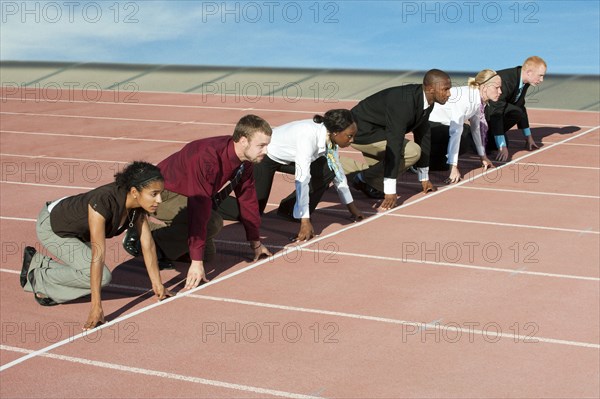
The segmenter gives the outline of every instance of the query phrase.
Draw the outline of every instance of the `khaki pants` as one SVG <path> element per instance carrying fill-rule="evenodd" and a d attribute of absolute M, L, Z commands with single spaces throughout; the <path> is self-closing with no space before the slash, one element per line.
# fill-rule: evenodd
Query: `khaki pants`
<path fill-rule="evenodd" d="M 356 160 L 344 157 L 340 157 L 340 161 L 344 169 L 345 174 L 349 174 L 362 171 L 365 182 L 379 191 L 383 191 L 384 160 L 387 140 L 368 144 L 351 144 L 352 147 L 362 152 L 365 162 L 356 161 Z M 399 170 L 399 174 L 404 172 L 419 160 L 421 153 L 419 145 L 414 142 L 404 139 L 404 161 Z"/>
<path fill-rule="evenodd" d="M 53 232 L 50 223 L 50 214 L 45 204 L 39 214 L 36 225 L 36 233 L 41 244 L 61 262 L 58 262 L 52 258 L 36 252 L 32 259 L 29 270 L 29 274 L 33 274 L 36 282 L 33 288 L 28 280 L 24 287 L 25 291 L 43 294 L 58 303 L 62 303 L 90 294 L 90 271 L 92 256 L 91 243 L 82 241 L 80 239 L 71 237 L 65 238 L 60 237 Z M 101 283 L 102 288 L 111 281 L 111 271 L 104 265 Z"/>
<path fill-rule="evenodd" d="M 188 241 L 188 224 L 187 197 L 179 194 L 164 190 L 161 196 L 163 201 L 158 207 L 158 209 L 154 217 L 165 224 L 150 223 L 153 237 L 156 244 L 168 259 L 175 260 L 189 252 Z M 213 210 L 207 226 L 207 234 L 204 258 L 214 255 L 216 251 L 214 244 L 213 237 L 219 233 L 223 226 L 223 219 L 217 212 Z"/>

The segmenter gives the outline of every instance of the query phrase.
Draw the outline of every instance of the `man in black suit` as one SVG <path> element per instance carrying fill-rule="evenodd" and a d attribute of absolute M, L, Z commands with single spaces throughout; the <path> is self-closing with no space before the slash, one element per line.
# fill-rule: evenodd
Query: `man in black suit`
<path fill-rule="evenodd" d="M 543 82 L 547 67 L 546 63 L 541 57 L 533 56 L 527 59 L 522 66 L 497 71 L 502 80 L 501 94 L 497 102 L 490 101 L 486 113 L 486 118 L 489 126 L 487 147 L 488 151 L 498 150 L 496 161 L 506 161 L 509 155 L 507 149 L 508 141 L 505 133 L 515 125 L 522 130 L 526 140 L 526 148 L 530 151 L 539 147 L 534 141 L 531 135 L 527 111 L 525 107 L 525 99 L 527 91 L 530 86 L 537 86 Z"/>
<path fill-rule="evenodd" d="M 399 175 L 415 163 L 424 193 L 435 190 L 428 177 L 429 158 L 431 138 L 428 119 L 435 103 L 444 104 L 450 96 L 451 81 L 449 75 L 440 70 L 432 69 L 426 73 L 422 84 L 411 84 L 384 89 L 359 102 L 352 110 L 358 129 L 352 147 L 362 152 L 367 164 L 344 158 L 340 158 L 346 174 L 357 172 L 352 185 L 372 198 L 383 199 L 380 208 L 389 210 L 395 206 L 398 198 L 396 194 L 396 180 Z M 413 131 L 415 143 L 405 140 L 405 134 Z"/>

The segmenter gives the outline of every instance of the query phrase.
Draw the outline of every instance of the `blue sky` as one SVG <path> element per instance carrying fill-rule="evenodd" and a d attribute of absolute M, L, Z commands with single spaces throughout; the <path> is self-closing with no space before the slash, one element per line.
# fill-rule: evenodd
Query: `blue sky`
<path fill-rule="evenodd" d="M 570 1 L 461 0 L 457 1 L 315 1 L 279 1 L 275 0 L 239 1 L 14 1 L 1 0 L 0 59 L 5 60 L 31 60 L 240 66 L 413 70 L 438 68 L 450 71 L 474 71 L 486 68 L 499 69 L 519 64 L 529 55 L 540 55 L 547 61 L 550 73 L 577 73 L 598 74 L 600 70 L 600 2 L 596 0 Z"/>

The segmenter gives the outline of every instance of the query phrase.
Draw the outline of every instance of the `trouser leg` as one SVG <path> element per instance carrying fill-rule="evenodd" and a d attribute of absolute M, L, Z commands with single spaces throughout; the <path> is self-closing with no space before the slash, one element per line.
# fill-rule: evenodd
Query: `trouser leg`
<path fill-rule="evenodd" d="M 335 173 L 329 168 L 326 157 L 321 157 L 311 163 L 310 170 L 309 194 L 309 213 L 312 214 L 314 210 L 315 210 L 323 195 L 335 177 Z M 288 215 L 292 215 L 296 201 L 297 193 L 294 191 L 280 202 L 279 212 Z"/>
<path fill-rule="evenodd" d="M 188 239 L 188 222 L 187 199 L 185 196 L 165 190 L 162 195 L 163 200 L 154 216 L 165 225 L 151 223 L 152 234 L 155 242 L 167 259 L 176 260 L 189 252 Z M 213 244 L 209 242 L 219 233 L 223 226 L 223 220 L 217 211 L 213 211 L 207 225 L 206 250 L 206 254 L 211 254 L 210 245 L 214 248 Z"/>
<path fill-rule="evenodd" d="M 24 288 L 27 291 L 43 294 L 58 303 L 62 303 L 90 294 L 90 271 L 92 256 L 91 244 L 75 238 L 63 238 L 56 235 L 50 225 L 50 214 L 44 205 L 39 215 L 36 226 L 37 236 L 43 246 L 61 262 L 55 260 L 38 252 L 33 257 L 30 265 L 29 272 L 35 282 L 35 287 L 28 281 Z M 104 265 L 101 282 L 101 286 L 106 286 L 111 280 L 110 270 Z"/>
<path fill-rule="evenodd" d="M 353 148 L 357 149 L 363 153 L 368 168 L 362 169 L 363 177 L 366 183 L 379 191 L 383 191 L 384 160 L 385 156 L 386 141 L 367 144 L 352 144 Z M 414 142 L 405 139 L 404 144 L 404 157 L 400 164 L 399 175 L 406 171 L 410 167 L 414 165 L 419 159 L 421 155 L 421 151 L 419 145 Z M 345 169 L 345 173 L 351 173 Z"/>

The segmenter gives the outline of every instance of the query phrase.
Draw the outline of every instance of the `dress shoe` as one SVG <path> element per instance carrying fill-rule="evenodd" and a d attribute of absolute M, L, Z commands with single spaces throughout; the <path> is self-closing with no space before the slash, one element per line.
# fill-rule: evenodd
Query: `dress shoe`
<path fill-rule="evenodd" d="M 36 252 L 35 248 L 28 246 L 24 250 L 22 267 L 20 275 L 20 284 L 22 288 L 26 285 L 27 281 L 27 277 L 32 259 Z"/>
<path fill-rule="evenodd" d="M 281 205 L 277 210 L 277 215 L 280 217 L 292 222 L 299 223 L 301 223 L 299 219 L 294 218 L 293 214 L 293 210 L 285 210 L 281 208 Z"/>
<path fill-rule="evenodd" d="M 59 304 L 52 299 L 42 294 L 37 293 L 35 287 L 35 278 L 34 273 L 30 273 L 27 278 L 29 281 L 33 291 L 34 297 L 35 300 L 42 306 L 54 306 Z"/>
<path fill-rule="evenodd" d="M 139 234 L 135 228 L 127 229 L 122 243 L 124 248 L 127 253 L 134 257 L 140 256 L 142 252 L 141 250 L 141 246 Z"/>
<path fill-rule="evenodd" d="M 378 190 L 366 183 L 362 181 L 356 176 L 355 176 L 352 183 L 352 187 L 356 190 L 361 191 L 366 195 L 371 198 L 378 199 L 382 199 L 386 196 L 383 192 Z"/>

